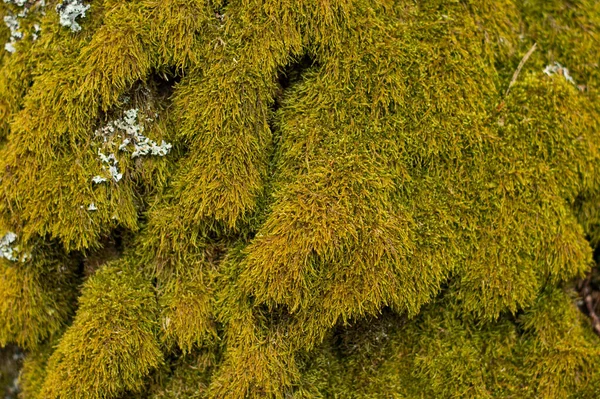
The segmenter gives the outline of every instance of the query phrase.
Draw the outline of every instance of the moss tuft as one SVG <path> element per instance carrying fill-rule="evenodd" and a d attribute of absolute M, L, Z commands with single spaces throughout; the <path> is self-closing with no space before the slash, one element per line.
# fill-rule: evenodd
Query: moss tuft
<path fill-rule="evenodd" d="M 113 397 L 126 390 L 140 390 L 144 385 L 144 377 L 161 364 L 163 358 L 156 336 L 158 327 L 157 318 L 157 304 L 151 287 L 126 261 L 105 265 L 87 281 L 82 292 L 79 309 L 72 325 L 67 330 L 49 360 L 41 395 L 46 398 L 96 398 Z M 77 379 L 69 378 L 74 374 L 78 375 Z"/>

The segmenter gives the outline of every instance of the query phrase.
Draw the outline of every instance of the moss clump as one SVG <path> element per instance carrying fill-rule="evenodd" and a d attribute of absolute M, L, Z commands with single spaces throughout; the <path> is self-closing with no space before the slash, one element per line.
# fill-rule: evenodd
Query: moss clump
<path fill-rule="evenodd" d="M 122 262 L 105 266 L 86 282 L 81 295 L 79 309 L 73 323 L 68 329 L 48 361 L 46 375 L 40 396 L 47 398 L 85 398 L 91 394 L 100 397 L 113 396 L 125 390 L 139 390 L 143 385 L 143 378 L 161 364 L 162 356 L 156 337 L 157 325 L 157 304 L 150 285 L 126 263 Z M 76 381 L 68 376 L 77 375 Z"/>
<path fill-rule="evenodd" d="M 15 342 L 30 350 L 22 376 L 23 398 L 240 398 L 595 397 L 600 375 L 592 365 L 598 362 L 598 339 L 578 307 L 573 281 L 589 272 L 600 237 L 600 72 L 598 64 L 599 3 L 595 1 L 437 0 L 418 2 L 403 0 L 169 0 L 80 2 L 67 22 L 65 3 L 6 0 L 0 7 L 9 24 L 0 34 L 10 51 L 0 52 L 0 328 L 0 345 Z"/>
<path fill-rule="evenodd" d="M 210 379 L 216 360 L 214 352 L 206 351 L 202 352 L 195 352 L 182 357 L 174 363 L 168 373 L 164 373 L 168 378 L 157 378 L 155 383 L 151 385 L 149 391 L 151 399 L 175 399 L 179 398 L 202 399 L 207 397 L 207 390 Z"/>
<path fill-rule="evenodd" d="M 56 344 L 58 343 L 58 338 L 47 342 L 43 345 L 41 345 L 34 351 L 29 352 L 26 356 L 19 375 L 19 386 L 20 390 L 19 397 L 21 398 L 40 399 L 44 397 L 41 394 L 43 384 L 46 377 L 46 368 L 48 360 L 52 353 Z"/>
<path fill-rule="evenodd" d="M 75 273 L 75 262 L 65 256 L 40 243 L 28 253 L 26 248 L 21 247 L 20 260 L 13 261 L 0 257 L 0 317 L 2 324 L 0 331 L 0 347 L 9 343 L 15 343 L 24 348 L 33 350 L 41 342 L 54 337 L 60 333 L 62 327 L 72 314 L 75 307 L 77 279 Z"/>

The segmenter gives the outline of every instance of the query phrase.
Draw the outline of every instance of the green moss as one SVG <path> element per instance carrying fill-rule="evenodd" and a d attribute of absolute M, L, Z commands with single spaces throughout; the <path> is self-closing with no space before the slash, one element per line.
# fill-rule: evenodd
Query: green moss
<path fill-rule="evenodd" d="M 25 37 L 0 56 L 0 233 L 16 232 L 19 258 L 0 260 L 0 345 L 13 341 L 31 350 L 22 375 L 24 397 L 63 398 L 299 398 L 594 397 L 600 374 L 592 367 L 598 360 L 598 341 L 569 288 L 593 266 L 593 252 L 600 239 L 600 110 L 598 52 L 600 9 L 597 1 L 435 0 L 431 1 L 353 0 L 183 0 L 129 2 L 93 1 L 77 33 L 59 24 L 55 1 L 21 19 L 23 32 L 40 24 L 39 38 Z M 142 138 L 164 151 L 141 157 L 130 149 Z M 18 13 L 22 6 L 10 1 L 0 4 L 2 16 Z M 10 29 L 0 28 L 0 40 L 10 40 Z"/>
<path fill-rule="evenodd" d="M 19 399 L 40 399 L 44 397 L 41 394 L 43 384 L 46 377 L 46 368 L 48 360 L 53 351 L 53 347 L 57 344 L 58 339 L 54 339 L 49 341 L 43 345 L 38 346 L 35 350 L 30 351 L 26 354 L 19 377 L 19 386 L 20 388 Z"/>
<path fill-rule="evenodd" d="M 213 353 L 209 352 L 201 352 L 188 355 L 178 360 L 174 365 L 172 371 L 164 383 L 155 385 L 150 390 L 152 399 L 175 399 L 179 398 L 200 399 L 207 398 L 207 390 L 212 368 L 215 364 L 216 360 Z"/>
<path fill-rule="evenodd" d="M 159 302 L 162 308 L 162 328 L 166 342 L 173 341 L 185 352 L 189 352 L 195 346 L 201 347 L 215 340 L 217 336 L 214 314 L 213 293 L 211 278 L 210 274 L 203 271 L 203 266 L 210 269 L 210 265 L 207 261 L 205 264 L 188 265 L 188 270 L 169 276 L 164 279 L 160 278 L 158 288 L 160 295 Z"/>
<path fill-rule="evenodd" d="M 74 274 L 74 262 L 51 248 L 43 245 L 33 249 L 28 260 L 13 262 L 0 257 L 0 320 L 0 347 L 12 342 L 26 349 L 33 349 L 40 343 L 58 333 L 71 315 L 75 306 L 77 280 Z"/>
<path fill-rule="evenodd" d="M 125 390 L 138 390 L 144 386 L 143 379 L 162 362 L 162 354 L 156 338 L 157 328 L 157 305 L 151 286 L 128 264 L 122 262 L 105 266 L 86 282 L 82 292 L 79 309 L 73 323 L 66 332 L 48 362 L 46 378 L 43 385 L 41 395 L 46 398 L 56 398 L 113 397 Z M 74 374 L 78 375 L 76 380 L 69 378 Z"/>

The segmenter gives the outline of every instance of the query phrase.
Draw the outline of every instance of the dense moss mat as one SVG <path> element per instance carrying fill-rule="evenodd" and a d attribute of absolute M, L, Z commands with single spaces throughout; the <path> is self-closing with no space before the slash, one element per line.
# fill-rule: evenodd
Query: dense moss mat
<path fill-rule="evenodd" d="M 596 398 L 600 390 L 600 340 L 577 305 L 575 282 L 593 267 L 593 250 L 600 242 L 600 2 L 593 0 L 306 0 L 246 0 L 42 1 L 5 0 L 0 6 L 5 24 L 0 30 L 5 47 L 0 56 L 0 345 L 15 343 L 27 350 L 20 381 L 22 399 L 117 398 Z"/>

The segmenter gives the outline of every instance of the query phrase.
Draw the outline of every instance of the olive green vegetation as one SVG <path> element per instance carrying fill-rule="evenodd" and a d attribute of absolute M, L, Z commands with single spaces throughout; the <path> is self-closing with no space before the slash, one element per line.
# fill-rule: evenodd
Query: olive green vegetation
<path fill-rule="evenodd" d="M 15 47 L 0 54 L 0 240 L 7 255 L 0 256 L 0 345 L 15 343 L 28 350 L 21 376 L 22 399 L 132 398 L 596 398 L 600 389 L 600 342 L 578 305 L 573 283 L 593 267 L 593 250 L 600 242 L 600 4 L 594 0 L 278 0 L 191 0 L 97 1 L 77 20 L 81 31 L 61 25 L 55 2 L 4 1 L 0 6 L 3 16 L 19 16 L 20 39 L 3 26 L 0 38 Z M 145 143 L 153 148 L 140 155 L 130 151 Z"/>

